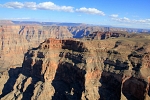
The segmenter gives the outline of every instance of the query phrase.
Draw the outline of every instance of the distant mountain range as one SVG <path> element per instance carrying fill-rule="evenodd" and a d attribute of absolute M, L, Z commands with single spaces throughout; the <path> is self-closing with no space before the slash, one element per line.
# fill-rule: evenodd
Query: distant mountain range
<path fill-rule="evenodd" d="M 53 26 L 79 26 L 86 25 L 87 26 L 89 24 L 77 23 L 67 23 L 53 22 L 43 22 L 29 21 L 11 21 L 15 24 L 35 24 L 42 25 L 46 25 L 50 26 L 48 25 Z"/>

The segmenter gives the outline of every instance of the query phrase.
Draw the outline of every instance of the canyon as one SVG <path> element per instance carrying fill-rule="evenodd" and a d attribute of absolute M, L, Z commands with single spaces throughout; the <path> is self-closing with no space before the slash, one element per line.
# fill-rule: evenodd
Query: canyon
<path fill-rule="evenodd" d="M 115 31 L 106 32 L 104 27 L 74 26 L 52 26 L 30 25 L 1 25 L 0 30 L 0 72 L 0 99 L 3 100 L 60 100 L 150 100 L 150 47 L 150 34 L 131 34 L 127 32 L 113 29 Z M 74 37 L 81 37 L 79 38 L 72 38 Z"/>
<path fill-rule="evenodd" d="M 32 47 L 37 46 L 45 40 L 45 39 L 50 37 L 55 38 L 60 38 L 58 39 L 65 38 L 72 38 L 72 34 L 67 30 L 67 27 L 53 26 L 49 27 L 45 26 L 45 27 L 37 25 L 31 26 L 33 25 L 28 25 L 24 26 L 20 25 L 1 25 L 0 30 L 0 62 L 0 66 L 6 68 L 9 66 L 14 65 L 20 66 L 22 63 L 24 55 L 27 51 L 29 49 Z"/>

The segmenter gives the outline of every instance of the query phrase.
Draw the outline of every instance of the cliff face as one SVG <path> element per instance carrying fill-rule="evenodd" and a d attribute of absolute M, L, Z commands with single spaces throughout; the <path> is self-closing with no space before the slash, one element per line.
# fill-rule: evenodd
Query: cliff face
<path fill-rule="evenodd" d="M 18 25 L 14 24 L 10 21 L 0 21 L 0 68 L 5 68 L 10 67 L 21 66 L 23 59 L 24 54 L 28 51 L 27 50 L 33 47 L 35 47 L 39 45 L 39 43 L 41 43 L 46 39 L 51 38 L 64 39 L 73 38 L 71 37 L 80 38 L 86 36 L 87 36 L 88 39 L 97 39 L 97 40 L 110 38 L 113 37 L 134 37 L 134 35 L 132 36 L 128 36 L 127 31 L 124 35 L 122 31 L 121 33 L 103 32 L 107 30 L 108 29 L 104 27 L 94 26 L 88 26 L 84 25 L 76 26 L 43 26 L 39 24 L 32 24 L 28 25 L 26 24 Z M 113 28 L 109 28 L 110 31 L 116 31 L 121 30 L 128 31 L 125 29 Z M 97 31 L 99 32 L 94 32 Z"/>
<path fill-rule="evenodd" d="M 132 37 L 130 36 L 131 34 L 126 33 L 128 32 L 104 32 L 98 31 L 96 32 L 90 33 L 89 35 L 84 37 L 84 38 L 89 39 L 101 40 L 111 38 L 125 37 Z"/>
<path fill-rule="evenodd" d="M 111 37 L 124 37 L 129 36 L 126 34 L 131 33 L 147 33 L 145 32 L 149 33 L 149 31 L 137 29 L 123 28 L 110 27 L 96 26 L 92 26 L 82 25 L 80 26 L 69 26 L 68 29 L 73 35 L 74 38 L 80 38 L 90 35 L 92 36 L 90 36 L 89 37 L 93 36 L 92 37 L 98 38 L 97 37 L 97 36 L 101 36 L 102 34 L 102 39 L 108 38 Z"/>
<path fill-rule="evenodd" d="M 21 66 L 23 59 L 24 54 L 28 51 L 27 50 L 33 47 L 35 47 L 39 45 L 39 43 L 43 42 L 46 38 L 51 38 L 49 37 L 63 39 L 67 38 L 71 38 L 72 36 L 72 34 L 68 31 L 67 27 L 61 26 L 63 27 L 56 26 L 52 26 L 46 27 L 48 26 L 32 25 L 24 25 L 26 26 L 20 25 L 1 25 L 0 28 L 0 67 L 2 67 L 6 68 L 14 65 L 15 66 Z"/>
<path fill-rule="evenodd" d="M 4 80 L 1 85 L 1 94 L 0 98 L 3 100 L 7 99 L 24 100 L 29 99 L 36 100 L 34 99 L 43 100 L 43 99 L 47 100 L 51 99 L 56 100 L 81 100 L 79 99 L 86 100 L 113 100 L 142 100 L 146 99 L 149 100 L 149 88 L 150 82 L 149 75 L 150 66 L 149 62 L 150 56 L 149 51 L 150 41 L 148 37 L 143 38 L 120 38 L 101 40 L 92 40 L 94 41 L 85 40 L 65 39 L 61 40 L 57 39 L 47 39 L 36 48 L 32 48 L 25 54 L 23 63 L 21 68 L 12 68 L 8 71 L 1 72 L 1 78 L 0 80 Z"/>

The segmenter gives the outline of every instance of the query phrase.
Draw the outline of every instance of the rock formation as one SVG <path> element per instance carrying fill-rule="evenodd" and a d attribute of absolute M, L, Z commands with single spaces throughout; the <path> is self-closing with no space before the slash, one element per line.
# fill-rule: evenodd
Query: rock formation
<path fill-rule="evenodd" d="M 84 36 L 84 39 L 90 40 L 94 40 L 92 39 L 97 40 L 102 40 L 110 38 L 115 38 L 122 37 L 125 38 L 123 37 L 128 38 L 143 38 L 150 35 L 142 33 L 140 33 L 136 34 L 138 33 L 129 33 L 125 31 L 111 31 L 113 32 L 109 31 L 104 32 L 102 31 L 95 31 L 97 32 L 93 32 L 89 34 Z"/>
<path fill-rule="evenodd" d="M 24 54 L 28 51 L 27 50 L 33 47 L 35 47 L 39 45 L 39 43 L 41 43 L 46 39 L 51 38 L 64 39 L 73 38 L 71 37 L 79 38 L 86 37 L 89 39 L 105 39 L 113 37 L 128 37 L 128 32 L 124 32 L 127 31 L 132 31 L 132 29 L 120 28 L 109 28 L 109 31 L 112 31 L 110 32 L 105 32 L 108 31 L 108 27 L 95 26 L 91 26 L 82 24 L 78 24 L 74 26 L 63 26 L 67 24 L 58 24 L 62 26 L 56 26 L 58 23 L 54 23 L 51 25 L 56 24 L 55 26 L 42 26 L 43 25 L 49 25 L 48 23 L 42 24 L 34 22 L 35 23 L 30 22 L 26 22 L 29 24 L 26 24 L 22 22 L 8 21 L 0 20 L 0 68 L 8 69 L 6 68 L 9 67 L 21 66 L 23 59 Z M 134 37 L 138 35 L 132 34 L 132 36 L 130 35 L 131 36 L 129 37 Z M 120 31 L 119 33 L 113 31 Z"/>
<path fill-rule="evenodd" d="M 1 93 L 0 98 L 3 100 L 9 100 L 13 99 L 18 100 L 50 100 L 48 99 L 57 100 L 119 100 L 150 100 L 150 89 L 149 91 L 150 83 L 149 73 L 150 67 L 150 48 L 150 42 L 149 36 L 141 38 L 127 38 L 123 37 L 117 38 L 110 38 L 103 40 L 90 40 L 68 39 L 55 39 L 51 38 L 47 39 L 36 48 L 31 48 L 24 56 L 24 60 L 21 67 L 13 68 L 8 69 L 8 71 L 1 71 L 0 80 L 1 81 L 0 88 Z"/>
<path fill-rule="evenodd" d="M 21 66 L 23 59 L 24 54 L 28 51 L 27 50 L 33 47 L 35 47 L 39 45 L 39 43 L 43 42 L 46 39 L 51 37 L 53 38 L 57 38 L 61 39 L 70 38 L 72 37 L 72 34 L 68 31 L 67 27 L 63 26 L 51 26 L 29 25 L 24 25 L 26 26 L 20 25 L 1 25 L 0 28 L 0 67 L 2 67 L 6 68 L 12 66 Z"/>
<path fill-rule="evenodd" d="M 69 26 L 68 29 L 73 35 L 74 38 L 80 38 L 90 35 L 94 34 L 92 35 L 94 35 L 98 33 L 99 34 L 103 34 L 104 37 L 107 32 L 108 37 L 109 36 L 119 36 L 117 35 L 124 37 L 122 36 L 129 34 L 127 33 L 143 33 L 141 34 L 145 33 L 149 33 L 148 31 L 150 30 L 144 30 L 140 29 L 142 30 L 138 29 L 140 30 L 137 29 L 123 28 L 110 27 L 98 26 L 92 26 L 82 25 L 80 26 Z M 135 35 L 137 34 L 133 34 Z"/>

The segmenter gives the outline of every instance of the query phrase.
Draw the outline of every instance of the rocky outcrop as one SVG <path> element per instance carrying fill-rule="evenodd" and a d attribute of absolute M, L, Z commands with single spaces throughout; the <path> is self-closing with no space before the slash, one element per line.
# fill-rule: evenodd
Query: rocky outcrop
<path fill-rule="evenodd" d="M 97 31 L 92 33 L 91 33 L 84 37 L 84 38 L 89 40 L 93 39 L 100 40 L 111 38 L 115 38 L 122 37 L 130 38 L 131 36 L 132 35 L 127 32 L 111 32 L 109 31 L 105 32 L 101 31 Z"/>
<path fill-rule="evenodd" d="M 65 39 L 52 39 L 54 38 L 47 39 L 36 48 L 32 48 L 25 54 L 23 63 L 21 68 L 15 68 L 7 69 L 10 71 L 2 71 L 0 80 L 4 80 L 1 85 L 1 99 L 13 99 L 17 100 L 24 99 L 40 100 L 44 99 L 47 100 L 51 99 L 56 100 L 62 99 L 63 100 L 80 100 L 78 99 L 87 100 L 113 100 L 148 100 L 150 99 L 149 95 L 150 93 L 149 89 L 150 85 L 149 72 L 150 68 L 149 63 L 150 56 L 149 51 L 150 53 L 149 45 L 150 47 L 149 38 L 147 37 L 138 39 L 134 38 L 118 38 L 102 40 L 91 40 Z"/>
<path fill-rule="evenodd" d="M 72 26 L 68 27 L 68 30 L 72 33 L 74 38 L 81 38 L 90 34 L 96 31 L 99 31 L 104 32 L 105 31 L 105 27 L 91 26 L 73 26 L 71 27 Z"/>

